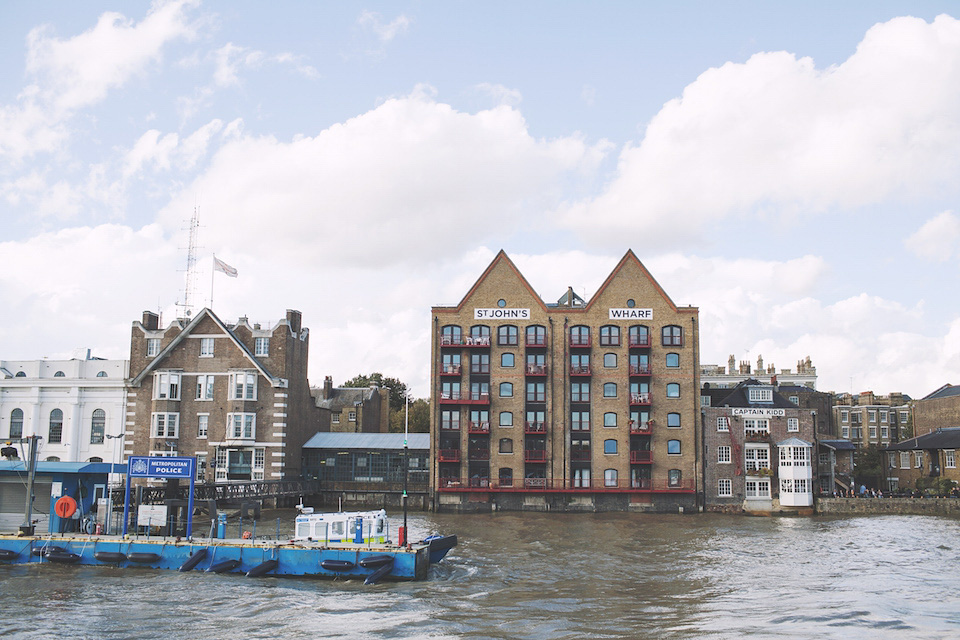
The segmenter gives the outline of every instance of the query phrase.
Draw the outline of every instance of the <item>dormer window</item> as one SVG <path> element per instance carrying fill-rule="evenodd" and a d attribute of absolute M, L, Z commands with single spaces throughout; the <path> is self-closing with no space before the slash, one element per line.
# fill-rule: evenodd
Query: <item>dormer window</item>
<path fill-rule="evenodd" d="M 773 390 L 769 388 L 750 388 L 748 395 L 749 402 L 771 403 L 773 400 Z"/>

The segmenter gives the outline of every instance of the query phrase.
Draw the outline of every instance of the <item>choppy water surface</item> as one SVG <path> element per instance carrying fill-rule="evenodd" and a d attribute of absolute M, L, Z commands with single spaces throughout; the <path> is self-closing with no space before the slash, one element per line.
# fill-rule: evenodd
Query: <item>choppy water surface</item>
<path fill-rule="evenodd" d="M 358 582 L 266 578 L 128 569 L 39 565 L 0 566 L 0 632 L 19 637 L 134 638 L 456 638 L 771 638 L 960 638 L 960 521 L 946 518 L 899 516 L 852 518 L 752 518 L 713 515 L 685 516 L 614 514 L 500 514 L 462 516 L 410 515 L 411 538 L 417 539 L 432 532 L 458 533 L 461 545 L 422 582 L 366 586 Z M 293 512 L 285 512 L 283 521 L 292 523 Z"/>

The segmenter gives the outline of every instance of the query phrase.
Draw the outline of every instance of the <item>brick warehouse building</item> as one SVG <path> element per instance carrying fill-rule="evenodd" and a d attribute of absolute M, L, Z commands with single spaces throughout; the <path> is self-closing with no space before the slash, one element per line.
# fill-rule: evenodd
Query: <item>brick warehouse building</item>
<path fill-rule="evenodd" d="M 556 304 L 545 304 L 502 250 L 458 305 L 432 308 L 431 409 L 431 485 L 433 507 L 438 510 L 639 510 L 670 511 L 697 506 L 699 435 L 699 332 L 697 307 L 677 307 L 630 250 L 588 302 L 569 290 Z"/>
<path fill-rule="evenodd" d="M 175 455 L 198 457 L 198 478 L 206 482 L 224 483 L 300 477 L 301 447 L 317 431 L 318 411 L 311 396 L 307 375 L 309 330 L 301 326 L 301 312 L 291 310 L 272 328 L 266 330 L 242 317 L 235 325 L 226 325 L 209 309 L 203 309 L 189 322 L 179 319 L 163 329 L 156 313 L 144 312 L 142 322 L 133 322 L 128 387 L 125 455 L 152 456 Z"/>

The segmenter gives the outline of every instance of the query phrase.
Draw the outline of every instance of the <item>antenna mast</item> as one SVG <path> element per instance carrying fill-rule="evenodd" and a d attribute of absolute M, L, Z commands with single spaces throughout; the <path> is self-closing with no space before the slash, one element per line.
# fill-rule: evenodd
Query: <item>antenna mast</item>
<path fill-rule="evenodd" d="M 194 282 L 196 275 L 195 268 L 197 260 L 197 240 L 199 225 L 199 217 L 198 206 L 195 206 L 193 214 L 189 222 L 189 236 L 187 259 L 187 266 L 185 280 L 184 299 L 180 306 L 185 317 L 190 317 L 193 313 L 193 296 L 195 288 Z"/>

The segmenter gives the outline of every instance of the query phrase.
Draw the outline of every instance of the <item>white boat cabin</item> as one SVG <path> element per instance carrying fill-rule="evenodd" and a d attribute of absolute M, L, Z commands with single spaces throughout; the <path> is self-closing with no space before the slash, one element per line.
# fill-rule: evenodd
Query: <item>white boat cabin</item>
<path fill-rule="evenodd" d="M 312 507 L 300 507 L 301 514 L 296 517 L 294 540 L 334 543 L 352 542 L 369 543 L 383 543 L 387 541 L 388 535 L 387 516 L 385 510 L 356 512 L 313 513 Z M 357 520 L 361 521 L 361 533 L 357 535 Z"/>

